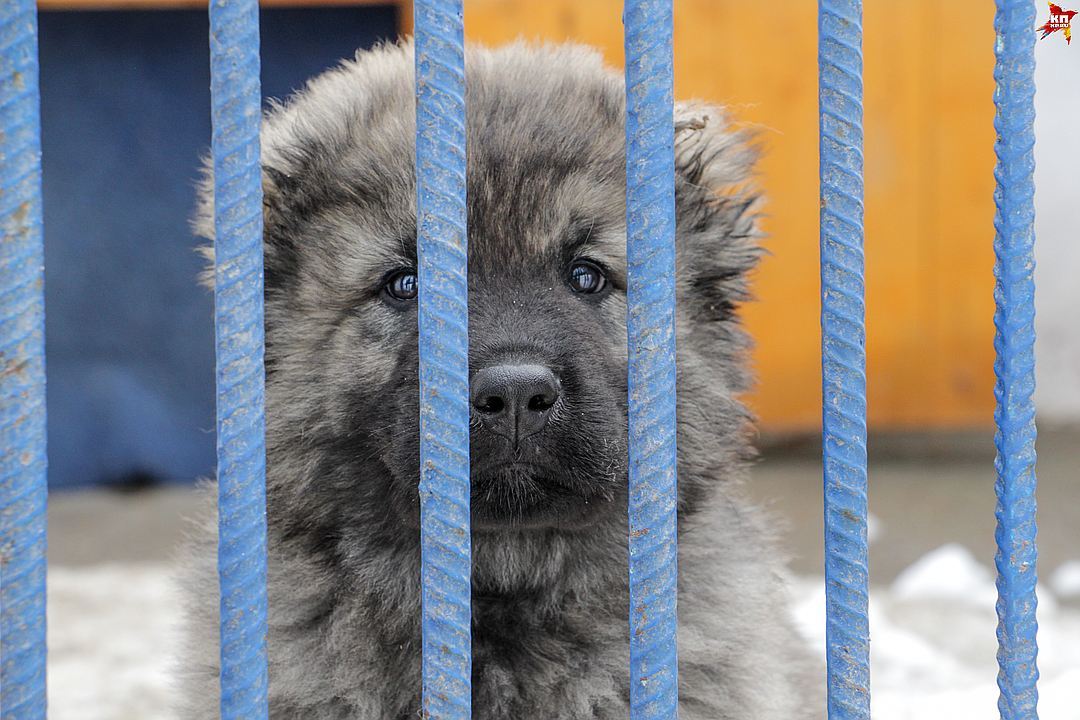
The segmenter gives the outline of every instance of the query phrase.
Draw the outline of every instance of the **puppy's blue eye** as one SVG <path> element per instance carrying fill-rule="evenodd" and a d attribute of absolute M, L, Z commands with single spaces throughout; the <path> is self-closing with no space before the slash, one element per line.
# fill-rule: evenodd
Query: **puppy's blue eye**
<path fill-rule="evenodd" d="M 585 294 L 592 294 L 600 292 L 607 287 L 607 278 L 599 267 L 592 263 L 583 261 L 574 264 L 571 268 L 568 283 L 574 292 Z"/>
<path fill-rule="evenodd" d="M 384 287 L 388 295 L 397 300 L 404 301 L 415 299 L 418 293 L 418 279 L 415 271 L 409 270 L 398 272 L 389 278 Z"/>

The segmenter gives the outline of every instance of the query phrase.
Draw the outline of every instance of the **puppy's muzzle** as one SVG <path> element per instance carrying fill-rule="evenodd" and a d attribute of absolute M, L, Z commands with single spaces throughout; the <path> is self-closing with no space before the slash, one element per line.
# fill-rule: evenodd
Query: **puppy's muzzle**
<path fill-rule="evenodd" d="M 551 414 L 551 410 L 560 397 L 560 384 L 553 372 L 544 366 L 532 364 L 520 365 L 503 364 L 480 369 L 474 374 L 471 384 L 471 398 L 474 410 L 484 426 L 494 433 L 510 440 L 515 447 L 524 439 L 537 433 L 545 427 Z"/>

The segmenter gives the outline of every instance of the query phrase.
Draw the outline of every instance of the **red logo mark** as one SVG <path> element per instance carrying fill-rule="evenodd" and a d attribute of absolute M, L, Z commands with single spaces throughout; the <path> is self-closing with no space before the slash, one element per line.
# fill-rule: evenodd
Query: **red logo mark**
<path fill-rule="evenodd" d="M 1048 3 L 1050 12 L 1049 19 L 1047 23 L 1036 29 L 1042 32 L 1040 39 L 1044 39 L 1052 33 L 1060 30 L 1062 31 L 1067 44 L 1071 44 L 1071 19 L 1078 14 L 1078 11 L 1072 10 L 1064 10 L 1058 5 L 1052 3 Z"/>

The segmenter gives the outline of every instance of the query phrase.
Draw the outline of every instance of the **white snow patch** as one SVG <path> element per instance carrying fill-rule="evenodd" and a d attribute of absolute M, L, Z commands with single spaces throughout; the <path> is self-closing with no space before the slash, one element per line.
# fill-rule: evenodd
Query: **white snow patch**
<path fill-rule="evenodd" d="M 1073 560 L 1061 564 L 1050 576 L 1050 587 L 1059 598 L 1067 600 L 1080 600 L 1080 561 Z"/>
<path fill-rule="evenodd" d="M 960 547 L 949 545 L 931 552 L 902 573 L 891 587 L 873 587 L 870 600 L 872 708 L 875 720 L 948 720 L 997 717 L 995 588 L 992 572 Z M 171 675 L 177 644 L 179 617 L 178 595 L 168 566 L 161 564 L 131 564 L 77 568 L 49 567 L 49 699 L 51 720 L 173 720 Z M 1040 586 L 1040 717 L 1044 720 L 1079 720 L 1080 713 L 1080 608 L 1055 602 L 1049 590 Z M 804 636 L 823 656 L 825 639 L 824 584 L 822 578 L 801 578 L 795 584 L 793 613 Z M 1049 586 L 1056 590 L 1062 586 L 1055 574 Z"/>
<path fill-rule="evenodd" d="M 944 600 L 979 607 L 989 606 L 992 610 L 996 599 L 996 589 L 991 571 L 979 563 L 967 549 L 957 544 L 946 544 L 928 553 L 899 574 L 892 585 L 891 592 L 893 598 L 899 601 L 926 599 Z"/>
<path fill-rule="evenodd" d="M 871 701 L 874 720 L 948 720 L 997 717 L 996 594 L 993 572 L 959 545 L 947 545 L 930 552 L 900 574 L 889 588 L 872 587 L 870 604 L 871 662 Z M 1047 588 L 1038 586 L 1040 717 L 1044 720 L 1078 720 L 1080 714 L 1080 610 L 1061 607 Z M 807 640 L 824 656 L 825 648 L 825 598 L 822 578 L 798 580 L 795 585 L 794 619 Z"/>
<path fill-rule="evenodd" d="M 169 566 L 161 564 L 125 564 L 70 568 L 50 566 L 48 570 L 48 596 L 47 615 L 49 651 L 47 676 L 49 716 L 52 720 L 171 720 L 176 717 L 173 711 L 171 677 L 179 624 L 178 596 Z"/>

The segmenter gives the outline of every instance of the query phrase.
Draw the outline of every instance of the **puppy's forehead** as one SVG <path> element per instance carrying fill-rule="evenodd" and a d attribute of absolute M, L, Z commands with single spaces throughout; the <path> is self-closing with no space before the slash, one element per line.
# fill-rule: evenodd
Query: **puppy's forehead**
<path fill-rule="evenodd" d="M 589 254 L 617 269 L 624 264 L 624 213 L 623 95 L 619 78 L 603 67 L 599 55 L 582 47 L 513 45 L 495 50 L 471 48 L 467 56 L 467 141 L 470 262 L 480 270 L 529 264 L 556 256 L 564 246 L 588 236 Z M 319 249 L 322 254 L 344 255 L 376 272 L 390 263 L 407 262 L 416 228 L 415 127 L 412 51 L 408 45 L 368 53 L 317 80 L 293 103 L 270 119 L 264 159 L 272 166 L 292 168 L 318 187 L 311 215 L 323 221 L 323 237 L 337 239 Z M 364 247 L 347 247 L 349 236 Z"/>
<path fill-rule="evenodd" d="M 522 133 L 505 145 L 506 153 L 489 153 L 486 145 L 478 142 L 470 156 L 468 188 L 468 219 L 471 263 L 479 270 L 496 270 L 507 263 L 526 266 L 565 257 L 567 253 L 584 252 L 611 265 L 620 264 L 624 249 L 623 233 L 624 197 L 618 154 L 611 155 L 605 148 L 578 143 L 580 153 L 573 157 L 559 157 L 564 150 L 554 143 L 544 146 Z"/>
<path fill-rule="evenodd" d="M 474 248 L 473 260 L 482 264 L 487 257 L 526 262 L 531 257 L 548 257 L 562 245 L 577 241 L 583 225 L 592 233 L 593 253 L 607 239 L 618 236 L 624 205 L 623 103 L 620 83 L 590 54 L 571 47 L 564 56 L 549 49 L 520 48 L 480 55 L 468 77 L 469 235 Z"/>

